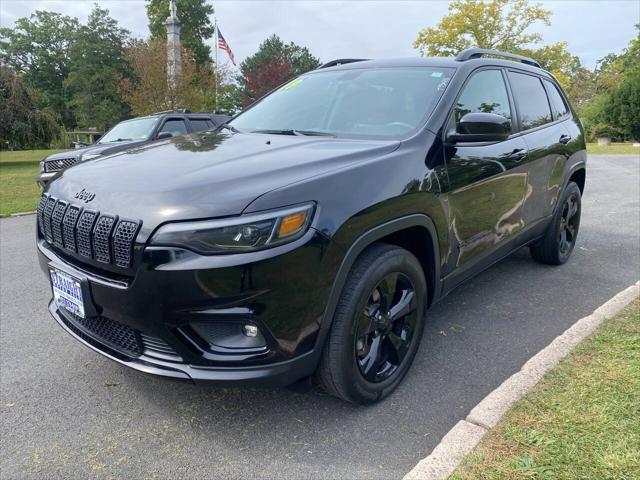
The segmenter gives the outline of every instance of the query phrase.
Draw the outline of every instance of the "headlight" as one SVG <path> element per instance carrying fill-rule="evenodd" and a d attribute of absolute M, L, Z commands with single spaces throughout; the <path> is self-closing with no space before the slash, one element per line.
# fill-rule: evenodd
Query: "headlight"
<path fill-rule="evenodd" d="M 88 153 L 90 154 L 85 154 L 81 156 L 80 160 L 82 161 L 86 161 L 94 159 L 99 157 L 103 155 L 95 153 L 93 154 Z"/>
<path fill-rule="evenodd" d="M 151 244 L 155 246 L 179 246 L 203 254 L 238 253 L 261 250 L 293 241 L 303 236 L 308 230 L 312 220 L 314 211 L 314 203 L 259 214 L 243 215 L 235 218 L 215 220 L 172 223 L 161 226 L 151 239 Z"/>

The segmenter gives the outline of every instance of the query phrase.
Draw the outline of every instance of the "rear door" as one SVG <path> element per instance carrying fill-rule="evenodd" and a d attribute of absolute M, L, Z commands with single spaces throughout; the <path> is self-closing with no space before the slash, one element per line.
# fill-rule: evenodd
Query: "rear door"
<path fill-rule="evenodd" d="M 189 120 L 191 132 L 195 132 L 211 130 L 215 128 L 215 124 L 211 119 L 204 117 L 189 117 Z"/>
<path fill-rule="evenodd" d="M 449 191 L 447 199 L 454 246 L 457 250 L 457 261 L 450 268 L 470 267 L 489 255 L 519 232 L 523 226 L 521 208 L 525 192 L 526 180 L 526 169 L 521 165 L 527 154 L 525 141 L 519 135 L 513 135 L 504 141 L 489 143 L 456 143 L 445 148 L 445 158 L 449 181 Z M 455 128 L 463 115 L 470 112 L 485 112 L 499 114 L 512 121 L 515 117 L 513 106 L 509 96 L 503 70 L 497 67 L 475 71 L 467 81 L 454 105 L 449 121 L 448 130 Z"/>
<path fill-rule="evenodd" d="M 530 153 L 523 163 L 527 170 L 527 181 L 525 201 L 522 214 L 526 226 L 532 225 L 552 214 L 561 186 L 566 158 L 566 144 L 570 139 L 569 133 L 563 124 L 569 115 L 569 108 L 554 105 L 553 109 L 545 85 L 555 88 L 551 83 L 537 75 L 517 70 L 509 70 L 508 77 L 517 112 L 519 128 Z"/>

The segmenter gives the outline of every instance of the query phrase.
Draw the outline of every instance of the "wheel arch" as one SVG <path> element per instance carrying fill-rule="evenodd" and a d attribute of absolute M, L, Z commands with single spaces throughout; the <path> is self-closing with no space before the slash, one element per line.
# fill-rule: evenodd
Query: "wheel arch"
<path fill-rule="evenodd" d="M 425 214 L 413 214 L 392 220 L 372 228 L 360 235 L 352 244 L 344 256 L 335 276 L 321 321 L 319 341 L 317 348 L 321 349 L 331 326 L 338 301 L 349 272 L 358 258 L 367 248 L 375 243 L 383 242 L 399 246 L 408 250 L 416 256 L 422 265 L 428 289 L 428 305 L 432 304 L 439 296 L 441 291 L 440 272 L 440 257 L 437 232 L 434 222 Z M 427 241 L 426 248 L 420 249 L 420 240 Z"/>

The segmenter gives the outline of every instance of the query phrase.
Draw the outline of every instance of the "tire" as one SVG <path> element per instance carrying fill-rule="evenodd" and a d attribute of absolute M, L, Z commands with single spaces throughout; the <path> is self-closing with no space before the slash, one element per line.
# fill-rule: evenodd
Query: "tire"
<path fill-rule="evenodd" d="M 349 273 L 336 308 L 331 329 L 315 377 L 316 382 L 328 393 L 349 402 L 360 404 L 370 404 L 382 400 L 396 388 L 412 365 L 424 328 L 425 307 L 427 300 L 427 288 L 421 264 L 415 256 L 406 250 L 395 246 L 379 243 L 370 247 L 361 254 Z"/>
<path fill-rule="evenodd" d="M 576 243 L 580 223 L 581 207 L 581 193 L 577 183 L 569 182 L 562 195 L 556 212 L 544 236 L 537 242 L 529 247 L 533 258 L 538 262 L 551 265 L 562 265 L 569 259 Z"/>

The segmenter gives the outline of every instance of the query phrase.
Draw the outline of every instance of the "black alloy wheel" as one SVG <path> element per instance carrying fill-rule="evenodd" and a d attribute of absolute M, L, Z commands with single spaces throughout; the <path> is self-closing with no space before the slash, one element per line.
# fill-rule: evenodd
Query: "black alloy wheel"
<path fill-rule="evenodd" d="M 344 400 L 360 404 L 370 404 L 385 398 L 398 386 L 408 371 L 416 354 L 424 328 L 427 299 L 427 287 L 421 262 L 410 252 L 397 246 L 380 243 L 368 247 L 358 258 L 351 269 L 344 285 L 335 311 L 331 328 L 315 378 L 320 387 L 329 393 Z"/>
<path fill-rule="evenodd" d="M 577 194 L 574 192 L 566 199 L 562 207 L 562 211 L 559 229 L 559 236 L 558 240 L 559 244 L 559 250 L 561 255 L 565 256 L 573 249 L 577 235 L 577 221 L 579 221 L 579 204 Z"/>
<path fill-rule="evenodd" d="M 410 279 L 405 275 L 397 272 L 393 272 L 384 277 L 373 290 L 361 315 L 358 324 L 354 344 L 354 349 L 359 369 L 364 378 L 371 382 L 379 382 L 387 379 L 395 373 L 405 358 L 412 342 L 416 324 L 417 310 L 417 304 L 414 287 Z"/>
<path fill-rule="evenodd" d="M 570 181 L 561 196 L 554 216 L 550 223 L 544 236 L 529 248 L 533 257 L 537 262 L 553 265 L 562 265 L 569 259 L 576 244 L 580 222 L 581 212 L 581 191 L 577 184 Z"/>

